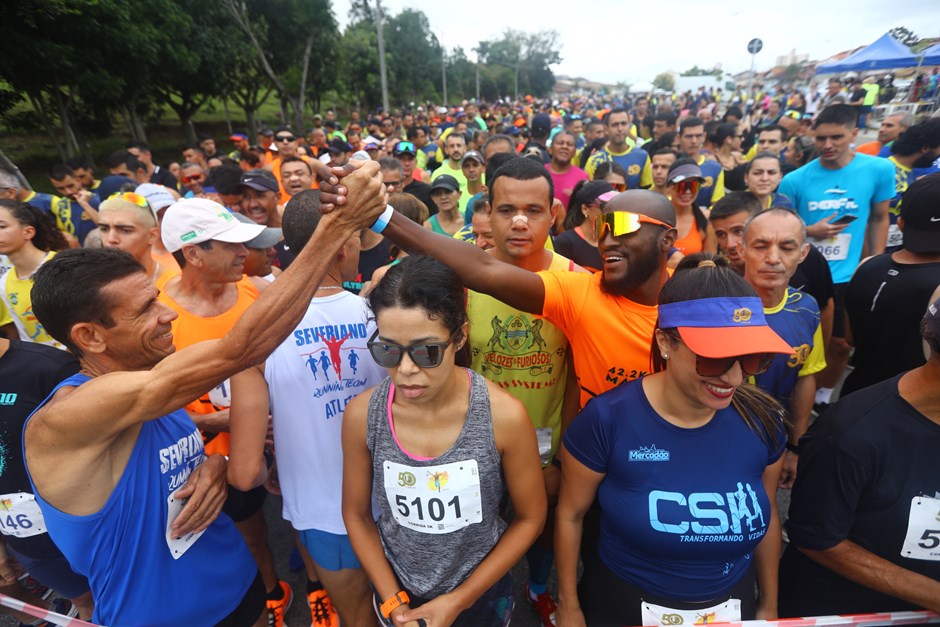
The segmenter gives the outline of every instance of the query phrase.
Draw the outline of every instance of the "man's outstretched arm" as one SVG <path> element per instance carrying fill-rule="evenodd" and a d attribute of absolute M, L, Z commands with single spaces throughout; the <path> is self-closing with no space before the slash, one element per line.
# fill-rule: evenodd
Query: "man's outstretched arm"
<path fill-rule="evenodd" d="M 411 254 L 424 254 L 439 260 L 453 269 L 470 289 L 490 295 L 514 308 L 531 313 L 542 314 L 545 297 L 544 283 L 537 274 L 500 261 L 480 249 L 453 238 L 431 232 L 396 212 L 382 234 Z"/>
<path fill-rule="evenodd" d="M 250 307 L 227 335 L 220 339 L 197 344 L 168 356 L 149 371 L 117 372 L 102 375 L 71 391 L 64 401 L 56 400 L 37 414 L 27 429 L 27 447 L 36 436 L 45 444 L 63 445 L 67 448 L 79 448 L 91 442 L 105 442 L 135 424 L 154 419 L 180 408 L 236 373 L 264 360 L 298 324 L 332 260 L 350 236 L 373 223 L 385 208 L 385 198 L 377 164 L 369 163 L 344 179 L 348 194 L 345 204 L 323 217 L 317 231 L 287 271 Z"/>

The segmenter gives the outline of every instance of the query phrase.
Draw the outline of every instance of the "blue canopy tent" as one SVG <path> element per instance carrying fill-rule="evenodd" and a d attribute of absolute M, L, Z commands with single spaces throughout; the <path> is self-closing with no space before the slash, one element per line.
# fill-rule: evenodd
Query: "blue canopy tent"
<path fill-rule="evenodd" d="M 890 34 L 886 33 L 872 44 L 841 60 L 818 65 L 815 71 L 819 74 L 839 73 L 851 71 L 862 71 L 888 69 L 919 66 L 920 55 L 915 55 L 908 47 L 894 39 Z"/>
<path fill-rule="evenodd" d="M 937 44 L 923 51 L 918 57 L 923 57 L 922 64 L 927 66 L 940 65 L 940 44 Z"/>

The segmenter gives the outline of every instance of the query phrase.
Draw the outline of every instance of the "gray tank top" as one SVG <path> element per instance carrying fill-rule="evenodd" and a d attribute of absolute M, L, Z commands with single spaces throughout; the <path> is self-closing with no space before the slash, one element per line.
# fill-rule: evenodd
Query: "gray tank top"
<path fill-rule="evenodd" d="M 435 459 L 417 458 L 403 451 L 391 427 L 391 382 L 388 378 L 375 389 L 370 400 L 367 428 L 367 444 L 373 458 L 373 491 L 381 513 L 377 525 L 386 556 L 404 588 L 416 596 L 431 599 L 451 591 L 465 580 L 496 544 L 507 526 L 498 513 L 504 489 L 501 460 L 495 446 L 489 396 L 484 377 L 468 370 L 471 383 L 469 406 L 463 429 L 449 450 Z"/>

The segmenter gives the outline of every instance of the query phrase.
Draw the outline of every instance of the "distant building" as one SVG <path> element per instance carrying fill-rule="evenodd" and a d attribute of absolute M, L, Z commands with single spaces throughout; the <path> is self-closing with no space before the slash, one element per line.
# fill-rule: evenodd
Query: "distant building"
<path fill-rule="evenodd" d="M 784 67 L 792 65 L 801 65 L 809 61 L 809 56 L 806 54 L 797 54 L 795 49 L 791 49 L 790 53 L 786 55 L 777 57 L 775 66 Z"/>

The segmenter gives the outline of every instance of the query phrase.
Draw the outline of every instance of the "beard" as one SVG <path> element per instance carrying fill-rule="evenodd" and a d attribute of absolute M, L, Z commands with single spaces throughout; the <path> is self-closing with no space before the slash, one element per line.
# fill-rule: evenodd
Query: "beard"
<path fill-rule="evenodd" d="M 939 158 L 931 153 L 927 153 L 919 158 L 910 166 L 914 169 L 922 169 L 931 167 L 934 162 Z"/>
<path fill-rule="evenodd" d="M 662 271 L 662 264 L 660 258 L 660 252 L 655 246 L 651 246 L 645 253 L 640 256 L 628 260 L 628 268 L 626 276 L 618 282 L 608 282 L 602 274 L 601 288 L 604 293 L 614 296 L 629 297 L 631 293 L 655 274 Z"/>

